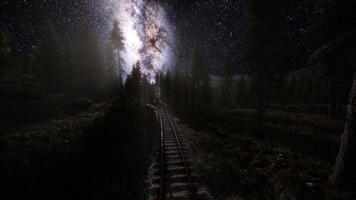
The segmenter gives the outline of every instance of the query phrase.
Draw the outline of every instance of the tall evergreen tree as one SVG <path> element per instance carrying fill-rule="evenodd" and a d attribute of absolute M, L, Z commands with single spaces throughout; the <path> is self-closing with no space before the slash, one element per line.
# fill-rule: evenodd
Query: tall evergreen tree
<path fill-rule="evenodd" d="M 64 39 L 63 51 L 63 55 L 64 67 L 67 73 L 67 81 L 68 81 L 67 85 L 71 88 L 73 88 L 74 84 L 75 74 L 74 74 L 77 63 L 75 51 L 75 48 L 73 44 L 73 40 L 71 39 L 69 35 L 66 35 Z"/>
<path fill-rule="evenodd" d="M 113 91 L 117 88 L 117 90 L 120 86 L 119 76 L 118 67 L 116 64 L 117 63 L 114 49 L 112 43 L 109 42 L 107 46 L 106 52 L 105 55 L 106 55 L 105 60 L 105 73 L 106 87 Z"/>
<path fill-rule="evenodd" d="M 309 78 L 307 78 L 305 83 L 304 86 L 303 96 L 304 100 L 304 104 L 306 104 L 314 102 L 315 90 L 315 79 L 314 81 L 313 77 L 309 76 Z"/>
<path fill-rule="evenodd" d="M 12 51 L 12 45 L 11 38 L 9 32 L 6 27 L 2 24 L 0 22 L 0 76 L 2 76 L 5 68 L 9 68 L 11 63 L 10 63 Z"/>
<path fill-rule="evenodd" d="M 178 108 L 179 107 L 182 105 L 183 99 L 182 91 L 183 87 L 182 77 L 181 70 L 180 72 L 179 67 L 176 67 L 175 70 L 173 80 L 173 96 L 172 94 L 174 101 L 174 106 Z"/>
<path fill-rule="evenodd" d="M 201 90 L 202 93 L 200 97 L 199 103 L 201 103 L 202 110 L 203 109 L 207 109 L 211 102 L 212 94 L 211 95 L 211 90 L 210 75 L 207 69 L 204 68 L 202 72 L 202 83 Z"/>
<path fill-rule="evenodd" d="M 121 56 L 121 51 L 123 51 L 125 47 L 124 46 L 124 41 L 123 34 L 120 28 L 119 23 L 117 20 L 114 20 L 112 30 L 110 34 L 110 38 L 109 38 L 112 44 L 113 49 L 116 50 L 118 61 L 118 78 L 120 86 L 121 88 L 122 84 L 122 78 L 123 80 L 122 73 L 122 65 L 124 61 L 123 60 Z"/>
<path fill-rule="evenodd" d="M 157 99 L 155 100 L 160 99 L 161 99 L 162 88 L 161 81 L 161 72 L 156 72 L 155 77 L 155 85 L 154 83 L 155 89 L 155 94 L 157 97 Z"/>
<path fill-rule="evenodd" d="M 74 73 L 75 73 L 76 81 L 75 79 L 76 84 L 81 91 L 87 93 L 91 93 L 96 92 L 102 88 L 104 84 L 104 75 L 105 69 L 102 57 L 97 38 L 97 36 L 88 22 L 86 22 L 83 26 L 81 31 L 79 35 L 77 47 L 78 59 L 78 64 Z"/>
<path fill-rule="evenodd" d="M 288 79 L 288 83 L 287 85 L 288 89 L 287 96 L 287 103 L 296 103 L 297 101 L 297 97 L 298 99 L 297 95 L 298 85 L 297 79 L 294 75 L 289 81 Z"/>
<path fill-rule="evenodd" d="M 190 92 L 190 104 L 193 109 L 197 110 L 201 110 L 207 107 L 210 102 L 211 98 L 211 93 L 210 76 L 207 68 L 205 66 L 204 67 L 202 54 L 200 48 L 196 47 L 194 48 L 193 55 L 191 71 Z"/>
<path fill-rule="evenodd" d="M 142 81 L 141 94 L 142 94 L 141 96 L 143 104 L 146 104 L 150 102 L 150 83 L 148 78 L 146 74 L 143 74 L 142 77 Z"/>
<path fill-rule="evenodd" d="M 222 78 L 222 82 L 221 87 L 222 87 L 221 96 L 221 103 L 223 107 L 229 108 L 232 106 L 232 102 L 233 84 L 233 72 L 232 65 L 228 62 L 226 62 L 222 67 L 223 74 Z"/>
<path fill-rule="evenodd" d="M 131 74 L 127 77 L 125 85 L 125 90 L 127 97 L 133 101 L 138 102 L 136 103 L 141 103 L 142 87 L 142 74 L 140 64 L 138 61 L 133 67 Z"/>
<path fill-rule="evenodd" d="M 36 58 L 38 66 L 38 74 L 42 82 L 43 87 L 46 93 L 54 93 L 63 91 L 65 87 L 66 83 L 66 73 L 60 49 L 58 38 L 52 23 L 47 22 L 42 31 L 41 38 Z"/>
<path fill-rule="evenodd" d="M 16 63 L 17 67 L 16 72 L 21 73 L 22 73 L 30 75 L 34 75 L 34 54 L 31 52 L 24 52 L 19 55 L 16 56 Z"/>
<path fill-rule="evenodd" d="M 275 104 L 281 106 L 283 107 L 281 108 L 285 108 L 287 101 L 288 97 L 287 96 L 287 82 L 285 74 L 281 73 L 277 73 L 279 74 L 276 74 L 274 79 L 273 82 L 274 83 L 272 89 L 273 95 L 274 93 L 274 97 L 273 99 Z"/>
<path fill-rule="evenodd" d="M 350 52 L 354 52 L 355 32 L 355 23 L 352 22 L 356 20 L 355 13 L 355 2 L 351 0 L 332 0 L 328 1 L 314 0 L 315 3 L 327 2 L 327 5 L 324 9 L 324 11 L 315 25 L 311 41 L 317 44 L 313 54 L 310 57 L 308 62 L 310 66 L 318 65 L 322 67 L 328 81 L 328 91 L 329 115 L 330 119 L 335 119 L 336 115 L 336 109 L 337 105 L 342 100 L 346 101 L 348 92 L 343 89 L 348 88 L 352 83 L 352 77 L 350 76 L 353 72 L 350 56 L 356 56 Z"/>
<path fill-rule="evenodd" d="M 247 86 L 247 84 L 244 76 L 243 76 L 237 81 L 236 88 L 236 105 L 243 106 L 247 105 L 246 104 L 246 101 L 248 97 Z"/>
<path fill-rule="evenodd" d="M 192 109 L 196 109 L 196 107 L 198 107 L 198 95 L 201 82 L 201 74 L 203 67 L 201 51 L 197 48 L 199 47 L 195 47 L 195 48 L 193 51 L 193 56 L 191 70 L 190 92 L 190 105 Z"/>
<path fill-rule="evenodd" d="M 285 27 L 285 18 L 283 10 L 283 6 L 285 5 L 285 0 L 277 0 L 272 3 L 267 1 L 249 0 L 246 2 L 244 14 L 246 19 L 246 24 L 245 31 L 243 35 L 242 50 L 242 61 L 248 70 L 253 77 L 253 84 L 256 95 L 258 116 L 257 118 L 259 125 L 262 125 L 266 106 L 269 102 L 271 92 L 271 84 L 275 79 L 275 75 L 280 68 L 281 44 L 281 35 Z"/>
<path fill-rule="evenodd" d="M 170 71 L 168 70 L 166 73 L 164 81 L 164 88 L 165 98 L 167 102 L 167 103 L 172 104 L 173 98 L 172 96 L 173 92 L 172 93 L 173 85 L 172 76 Z"/>

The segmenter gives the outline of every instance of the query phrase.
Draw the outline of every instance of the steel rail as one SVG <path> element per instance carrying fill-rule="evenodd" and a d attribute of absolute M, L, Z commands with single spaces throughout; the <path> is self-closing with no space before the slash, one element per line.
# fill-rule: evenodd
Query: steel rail
<path fill-rule="evenodd" d="M 160 200 L 164 200 L 165 198 L 165 193 L 164 176 L 164 168 L 165 164 L 164 162 L 165 158 L 164 151 L 164 134 L 163 123 L 162 114 L 160 110 L 158 108 L 158 111 L 160 119 L 161 140 L 160 145 L 161 145 L 160 158 L 160 189 L 159 198 Z"/>
<path fill-rule="evenodd" d="M 181 159 L 182 159 L 185 171 L 186 174 L 188 178 L 190 191 L 191 193 L 190 195 L 192 200 L 197 200 L 196 193 L 194 186 L 193 179 L 191 176 L 191 174 L 186 161 L 181 144 L 181 142 L 177 134 L 177 132 L 173 123 L 169 115 L 165 110 L 164 112 L 165 114 L 170 123 L 171 126 L 175 137 L 177 142 L 180 153 Z"/>

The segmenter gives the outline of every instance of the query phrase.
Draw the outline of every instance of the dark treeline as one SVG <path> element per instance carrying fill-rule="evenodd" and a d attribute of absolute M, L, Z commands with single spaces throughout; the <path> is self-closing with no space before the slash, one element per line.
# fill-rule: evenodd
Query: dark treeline
<path fill-rule="evenodd" d="M 104 41 L 98 41 L 98 37 L 89 23 L 83 24 L 80 31 L 74 35 L 60 35 L 49 21 L 43 28 L 39 41 L 27 52 L 16 52 L 12 36 L 4 26 L 0 26 L 0 170 L 0 184 L 3 189 L 0 199 L 18 199 L 23 196 L 35 196 L 40 199 L 50 198 L 54 199 L 67 198 L 99 198 L 138 199 L 144 196 L 146 172 L 154 152 L 157 129 L 153 108 L 144 105 L 155 101 L 155 88 L 147 76 L 142 73 L 140 62 L 136 63 L 127 77 L 123 77 L 122 72 L 123 59 L 119 53 L 125 48 L 119 22 L 114 21 L 112 29 Z M 26 159 L 27 165 L 17 164 Z M 16 194 L 12 191 L 21 191 Z"/>
<path fill-rule="evenodd" d="M 146 103 L 153 102 L 154 98 L 154 88 L 149 79 L 141 70 L 140 63 L 135 64 L 131 73 L 127 76 L 125 84 L 123 82 L 122 67 L 124 61 L 120 54 L 124 47 L 123 38 L 118 21 L 114 21 L 112 29 L 107 38 L 106 44 L 102 45 L 98 40 L 95 32 L 88 22 L 83 25 L 79 33 L 72 37 L 68 35 L 59 36 L 53 26 L 49 21 L 43 28 L 40 39 L 36 45 L 27 53 L 23 53 L 19 55 L 15 54 L 11 36 L 4 26 L 0 26 L 1 42 L 1 67 L 0 72 L 2 83 L 0 84 L 2 97 L 16 98 L 17 94 L 21 99 L 25 95 L 29 97 L 35 97 L 54 94 L 65 94 L 74 93 L 93 98 L 113 97 L 118 95 L 139 103 Z M 31 85 L 32 92 L 27 94 L 27 89 L 24 85 Z M 17 84 L 23 86 L 17 90 L 13 88 L 6 89 L 6 87 L 16 87 Z M 20 61 L 17 57 L 21 57 Z"/>
<path fill-rule="evenodd" d="M 165 74 L 161 73 L 156 75 L 156 83 L 161 90 L 161 97 L 163 97 L 167 103 L 176 108 L 181 109 L 187 112 L 197 112 L 207 109 L 211 102 L 212 94 L 211 83 L 210 76 L 208 70 L 204 64 L 202 55 L 201 50 L 198 46 L 194 50 L 192 57 L 192 64 L 189 70 L 182 70 L 182 68 L 176 67 L 174 72 L 167 71 Z"/>
<path fill-rule="evenodd" d="M 154 85 L 149 79 L 146 74 L 142 74 L 141 66 L 140 62 L 137 62 L 132 68 L 132 72 L 128 75 L 125 82 L 124 87 L 120 92 L 122 96 L 118 97 L 120 98 L 126 102 L 134 102 L 138 104 L 153 104 L 156 99 L 155 93 L 155 89 Z"/>
<path fill-rule="evenodd" d="M 332 1 L 328 3 L 320 1 L 303 1 L 299 2 L 283 0 L 272 3 L 263 3 L 251 0 L 246 2 L 244 10 L 244 17 L 246 21 L 241 43 L 241 55 L 237 58 L 227 58 L 222 66 L 213 66 L 220 71 L 219 77 L 213 77 L 220 83 L 212 82 L 212 97 L 209 103 L 226 107 L 240 106 L 245 107 L 257 107 L 261 116 L 266 108 L 271 107 L 281 109 L 291 109 L 298 110 L 307 109 L 324 114 L 329 114 L 332 119 L 336 118 L 338 114 L 345 114 L 341 110 L 347 103 L 349 90 L 351 86 L 353 69 L 351 62 L 352 54 L 352 45 L 346 45 L 343 41 L 352 41 L 353 28 L 351 22 L 354 17 L 350 1 Z M 194 63 L 198 60 L 193 54 L 191 66 L 177 67 L 186 69 L 168 72 L 168 84 L 173 84 L 174 79 L 182 79 L 190 77 L 194 83 L 195 69 L 199 68 L 199 63 Z M 296 34 L 294 30 L 290 30 L 292 25 L 302 27 L 299 29 L 306 29 L 295 43 L 285 39 L 287 34 Z M 306 25 L 294 24 L 293 20 L 299 18 L 303 10 L 309 11 L 304 17 L 310 19 Z M 238 67 L 233 64 L 232 60 L 238 60 Z M 200 58 L 202 66 L 206 58 Z M 210 71 L 206 65 L 201 68 Z M 296 57 L 300 58 L 298 62 L 294 61 Z M 235 74 L 237 68 L 243 68 Z M 186 85 L 190 81 L 183 80 Z M 315 105 L 313 109 L 307 105 Z M 286 58 L 293 61 L 285 62 Z M 301 65 L 295 68 L 295 63 Z M 192 82 L 190 89 L 194 88 Z M 294 9 L 289 8 L 295 5 Z"/>
<path fill-rule="evenodd" d="M 1 65 L 0 74 L 2 82 L 1 92 L 3 97 L 8 96 L 13 98 L 18 95 L 21 97 L 27 96 L 34 97 L 52 94 L 75 93 L 90 97 L 97 97 L 102 95 L 109 96 L 113 95 L 120 88 L 121 82 L 121 70 L 122 60 L 119 53 L 123 48 L 123 39 L 118 28 L 118 22 L 114 22 L 112 30 L 105 44 L 100 44 L 96 34 L 89 22 L 84 23 L 79 32 L 75 35 L 59 35 L 51 22 L 47 22 L 44 26 L 41 33 L 39 41 L 28 51 L 21 53 L 15 52 L 14 45 L 11 36 L 4 26 L 0 26 L 1 42 Z M 39 86 L 29 92 L 25 85 L 32 84 Z"/>
<path fill-rule="evenodd" d="M 281 0 L 271 2 L 267 1 L 247 0 L 244 9 L 245 26 L 241 43 L 241 55 L 237 58 L 226 58 L 226 62 L 220 68 L 220 76 L 211 75 L 208 66 L 203 63 L 207 58 L 200 53 L 205 49 L 196 48 L 192 54 L 191 66 L 179 66 L 173 71 L 157 75 L 157 82 L 160 86 L 162 95 L 169 104 L 181 111 L 198 113 L 210 107 L 234 108 L 252 108 L 257 110 L 257 122 L 260 128 L 264 126 L 265 113 L 267 109 L 275 109 L 284 111 L 326 114 L 332 119 L 344 119 L 347 112 L 344 135 L 342 141 L 334 172 L 330 179 L 332 183 L 347 179 L 354 179 L 350 176 L 354 163 L 355 148 L 353 136 L 354 130 L 352 123 L 354 113 L 352 109 L 355 103 L 355 90 L 350 90 L 352 85 L 355 85 L 355 45 L 356 39 L 355 24 L 356 16 L 355 2 L 350 0 L 318 1 L 300 1 L 300 2 Z M 312 19 L 301 30 L 306 29 L 296 42 L 292 43 L 285 39 L 291 32 L 291 21 L 301 16 L 297 9 L 315 10 L 306 17 Z M 299 58 L 299 66 L 295 68 L 295 57 Z M 298 4 L 294 9 L 287 9 L 293 3 Z M 234 66 L 232 59 L 238 60 L 239 66 Z M 236 68 L 243 69 L 238 73 L 234 73 Z"/>

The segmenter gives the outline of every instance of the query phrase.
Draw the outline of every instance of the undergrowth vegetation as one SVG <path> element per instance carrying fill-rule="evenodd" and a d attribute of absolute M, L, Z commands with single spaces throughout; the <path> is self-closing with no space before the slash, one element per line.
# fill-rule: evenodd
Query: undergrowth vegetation
<path fill-rule="evenodd" d="M 25 154 L 36 153 L 49 151 L 57 146 L 64 145 L 76 142 L 85 130 L 94 125 L 104 118 L 105 108 L 102 107 L 108 105 L 96 105 L 87 111 L 63 119 L 53 120 L 43 123 L 26 125 L 26 126 L 8 129 L 2 133 L 1 142 L 2 160 L 6 154 L 14 154 L 18 153 Z"/>
<path fill-rule="evenodd" d="M 332 166 L 332 162 L 313 158 L 304 153 L 292 150 L 281 146 L 259 141 L 255 138 L 250 136 L 232 135 L 225 132 L 207 131 L 209 130 L 197 131 L 187 127 L 185 137 L 190 141 L 195 159 L 198 160 L 197 166 L 203 175 L 206 183 L 216 197 L 224 199 L 324 199 L 350 199 L 354 194 L 348 190 L 338 190 L 328 184 L 328 177 Z"/>

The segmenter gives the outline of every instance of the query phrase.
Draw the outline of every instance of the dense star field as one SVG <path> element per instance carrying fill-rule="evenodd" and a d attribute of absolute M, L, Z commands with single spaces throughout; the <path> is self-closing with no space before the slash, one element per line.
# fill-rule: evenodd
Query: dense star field
<path fill-rule="evenodd" d="M 91 0 L 77 1 L 65 0 L 61 1 L 49 0 L 35 0 L 31 1 L 27 0 L 16 0 L 12 1 L 0 1 L 1 16 L 1 20 L 8 25 L 8 29 L 16 35 L 16 42 L 19 51 L 28 50 L 35 41 L 39 39 L 39 33 L 44 23 L 49 20 L 53 22 L 61 33 L 68 33 L 72 34 L 78 30 L 84 20 L 86 20 L 93 23 L 99 33 L 103 33 L 107 29 L 109 22 L 111 25 L 112 15 L 109 7 L 101 1 Z"/>
<path fill-rule="evenodd" d="M 174 64 L 177 58 L 178 63 L 185 65 L 189 63 L 191 48 L 195 45 L 199 45 L 205 48 L 204 54 L 209 58 L 205 61 L 213 73 L 220 72 L 217 68 L 227 60 L 235 64 L 234 72 L 242 72 L 237 61 L 241 51 L 240 46 L 241 36 L 244 26 L 244 18 L 242 14 L 242 8 L 245 0 L 224 0 L 220 1 L 210 0 L 181 1 L 175 0 L 148 1 L 144 0 L 87 0 L 75 1 L 65 0 L 61 1 L 47 0 L 40 1 L 16 0 L 13 1 L 4 1 L 0 3 L 1 10 L 0 19 L 8 24 L 9 28 L 16 36 L 17 51 L 27 51 L 37 40 L 41 28 L 46 21 L 51 20 L 55 25 L 60 33 L 75 33 L 82 23 L 86 20 L 93 24 L 101 40 L 105 40 L 111 27 L 113 19 L 121 19 L 127 47 L 125 51 L 126 71 L 130 71 L 132 65 L 138 60 L 142 60 L 148 72 L 155 68 L 159 70 L 163 70 Z M 303 52 L 311 49 L 301 42 L 298 49 L 290 47 L 298 43 L 307 34 L 311 31 L 311 25 L 323 11 L 321 8 L 306 7 L 297 1 L 291 1 L 284 9 L 297 14 L 288 18 L 288 32 L 280 38 L 290 42 L 284 47 L 286 54 L 293 54 L 292 58 L 285 59 L 286 70 L 298 68 L 305 56 Z"/>
<path fill-rule="evenodd" d="M 147 69 L 158 68 L 167 68 L 175 59 L 174 54 L 178 52 L 186 52 L 186 54 L 178 55 L 183 60 L 190 56 L 184 49 L 191 49 L 195 43 L 201 43 L 208 49 L 222 49 L 214 52 L 207 62 L 212 65 L 221 63 L 221 57 L 234 56 L 238 54 L 239 35 L 242 27 L 241 16 L 241 1 L 235 1 L 159 1 L 129 0 L 115 0 L 54 1 L 48 0 L 40 1 L 1 1 L 1 19 L 6 22 L 9 28 L 16 36 L 17 51 L 27 51 L 38 39 L 39 33 L 44 23 L 49 20 L 53 21 L 60 33 L 75 33 L 82 22 L 86 19 L 95 26 L 101 40 L 105 40 L 113 19 L 121 19 L 127 48 L 125 55 L 128 68 L 139 58 L 143 59 Z M 179 45 L 175 44 L 179 40 Z"/>

